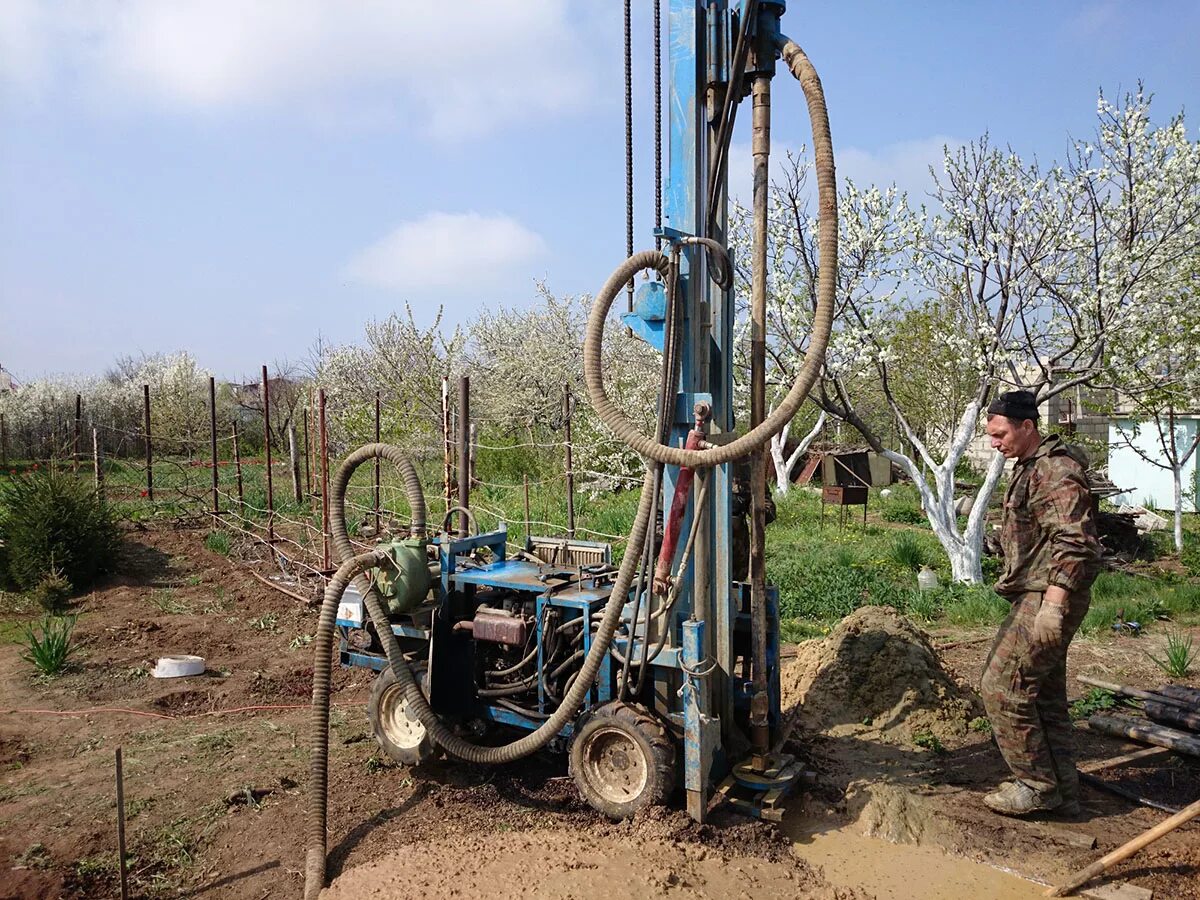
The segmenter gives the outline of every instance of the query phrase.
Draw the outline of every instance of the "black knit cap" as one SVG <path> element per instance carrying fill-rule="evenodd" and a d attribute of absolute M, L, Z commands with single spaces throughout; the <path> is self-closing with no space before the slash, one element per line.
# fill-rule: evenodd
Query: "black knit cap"
<path fill-rule="evenodd" d="M 1033 392 L 1025 390 L 1017 390 L 1003 393 L 988 406 L 987 415 L 1002 415 L 1015 420 L 1029 419 L 1036 423 L 1039 419 L 1036 396 Z"/>

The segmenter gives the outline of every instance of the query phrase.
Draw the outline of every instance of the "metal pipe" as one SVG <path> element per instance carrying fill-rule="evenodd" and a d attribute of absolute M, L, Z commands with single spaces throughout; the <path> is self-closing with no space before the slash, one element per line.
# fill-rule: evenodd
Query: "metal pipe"
<path fill-rule="evenodd" d="M 750 428 L 755 430 L 765 419 L 766 300 L 768 200 L 770 141 L 770 74 L 760 74 L 753 79 L 752 90 L 753 219 L 751 267 L 751 355 Z M 769 705 L 766 662 L 767 648 L 767 622 L 765 560 L 765 446 L 760 446 L 751 455 L 751 510 L 749 551 L 751 600 L 752 687 L 750 714 L 750 734 L 757 768 L 769 750 Z"/>
<path fill-rule="evenodd" d="M 469 509 L 470 482 L 470 395 L 469 376 L 464 375 L 459 378 L 458 429 L 458 506 L 465 510 Z M 459 528 L 459 537 L 466 537 L 469 533 L 467 515 L 460 515 Z"/>
<path fill-rule="evenodd" d="M 144 384 L 143 388 L 144 404 L 144 422 L 147 498 L 150 502 L 154 501 L 152 470 L 152 448 L 151 425 L 150 392 L 149 384 Z"/>
<path fill-rule="evenodd" d="M 215 377 L 210 376 L 209 381 L 211 454 L 213 471 L 212 484 L 213 516 L 220 515 L 219 502 L 219 478 L 216 421 Z"/>
<path fill-rule="evenodd" d="M 273 482 L 271 444 L 268 370 L 267 365 L 262 365 L 262 396 L 266 473 L 266 494 L 268 543 L 273 543 L 275 539 L 274 530 Z"/>
<path fill-rule="evenodd" d="M 574 475 L 573 469 L 571 420 L 573 411 L 573 404 L 568 385 L 564 385 L 562 403 L 564 423 L 565 464 L 566 486 L 567 522 L 567 535 L 569 539 L 574 539 L 575 535 Z"/>
<path fill-rule="evenodd" d="M 322 518 L 323 572 L 329 572 L 331 568 L 331 510 L 329 494 L 329 476 L 328 443 L 326 412 L 326 398 L 324 388 L 319 388 L 318 393 L 318 426 L 319 436 Z"/>
<path fill-rule="evenodd" d="M 377 541 L 380 535 L 381 477 L 381 460 L 377 456 L 374 462 L 374 481 L 373 506 L 375 537 Z M 376 443 L 381 443 L 381 392 L 377 389 L 375 393 L 374 418 L 374 439 Z"/>

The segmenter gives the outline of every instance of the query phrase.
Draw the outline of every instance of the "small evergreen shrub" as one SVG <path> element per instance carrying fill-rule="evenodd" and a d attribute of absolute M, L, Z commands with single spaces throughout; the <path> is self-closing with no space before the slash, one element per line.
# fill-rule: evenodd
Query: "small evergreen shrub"
<path fill-rule="evenodd" d="M 120 538 L 113 511 L 84 481 L 67 474 L 42 470 L 12 480 L 0 487 L 0 541 L 6 546 L 7 574 L 19 589 L 34 591 L 50 579 L 53 595 L 63 580 L 76 590 L 88 589 L 100 575 L 112 571 L 116 561 Z"/>

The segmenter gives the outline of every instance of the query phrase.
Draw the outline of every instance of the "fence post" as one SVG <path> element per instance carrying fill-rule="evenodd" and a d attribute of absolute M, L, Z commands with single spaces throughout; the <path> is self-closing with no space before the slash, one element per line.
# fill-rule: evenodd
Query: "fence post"
<path fill-rule="evenodd" d="M 574 476 L 573 469 L 573 451 L 571 425 L 571 421 L 573 413 L 573 399 L 570 394 L 569 387 L 564 384 L 562 401 L 564 428 L 567 520 L 567 537 L 574 540 L 575 534 Z"/>
<path fill-rule="evenodd" d="M 303 503 L 303 495 L 300 477 L 300 462 L 294 422 L 288 421 L 288 436 L 292 483 L 294 500 L 297 505 Z"/>
<path fill-rule="evenodd" d="M 146 467 L 147 499 L 152 502 L 154 501 L 152 470 L 152 448 L 150 391 L 149 384 L 144 384 L 144 424 Z"/>
<path fill-rule="evenodd" d="M 244 497 L 242 463 L 241 462 L 238 430 L 236 418 L 232 425 L 232 450 L 235 468 L 237 493 L 240 513 L 244 516 Z"/>
<path fill-rule="evenodd" d="M 375 535 L 378 540 L 380 532 L 380 507 L 381 503 L 380 494 L 381 458 L 377 455 L 374 460 L 374 521 Z M 381 443 L 381 393 L 379 389 L 375 393 L 374 426 L 374 438 L 376 444 Z"/>
<path fill-rule="evenodd" d="M 0 467 L 7 467 L 8 458 L 8 441 L 6 419 L 4 413 L 0 413 Z"/>
<path fill-rule="evenodd" d="M 311 406 L 304 407 L 303 426 L 304 460 L 305 486 L 308 494 L 311 496 L 313 492 L 313 485 L 310 464 L 310 433 L 309 420 L 311 416 Z"/>
<path fill-rule="evenodd" d="M 212 459 L 212 488 L 213 516 L 220 516 L 219 499 L 219 469 L 216 422 L 216 402 L 215 377 L 210 375 L 209 382 L 211 455 Z"/>
<path fill-rule="evenodd" d="M 459 378 L 458 427 L 458 505 L 465 510 L 469 509 L 470 489 L 470 399 L 469 376 L 464 375 Z M 459 537 L 466 537 L 469 533 L 467 513 L 463 512 L 459 517 Z"/>
<path fill-rule="evenodd" d="M 452 440 L 451 411 L 449 395 L 449 375 L 442 378 L 442 397 L 443 435 L 444 491 L 445 507 L 447 511 L 451 508 L 452 502 Z"/>
<path fill-rule="evenodd" d="M 73 472 L 78 472 L 79 464 L 79 460 L 81 453 L 81 431 L 82 409 L 82 395 L 77 393 L 76 398 L 74 427 L 73 444 Z"/>
<path fill-rule="evenodd" d="M 262 365 L 262 395 L 266 473 L 266 489 L 268 542 L 273 544 L 275 540 L 273 524 L 274 520 L 273 487 L 272 461 L 271 446 L 268 371 L 267 365 Z"/>
<path fill-rule="evenodd" d="M 93 427 L 92 432 L 93 454 L 93 463 L 95 487 L 96 491 L 99 496 L 103 497 L 104 484 L 100 442 L 98 436 L 98 430 Z"/>
<path fill-rule="evenodd" d="M 524 521 L 525 543 L 528 549 L 530 545 L 531 530 L 530 518 L 531 520 L 530 507 L 529 480 L 527 472 L 523 477 L 524 509 Z"/>
<path fill-rule="evenodd" d="M 324 388 L 320 388 L 318 392 L 318 423 L 320 451 L 322 518 L 323 572 L 329 572 L 331 568 L 330 535 L 329 475 L 328 456 L 328 440 L 326 422 L 326 400 Z"/>

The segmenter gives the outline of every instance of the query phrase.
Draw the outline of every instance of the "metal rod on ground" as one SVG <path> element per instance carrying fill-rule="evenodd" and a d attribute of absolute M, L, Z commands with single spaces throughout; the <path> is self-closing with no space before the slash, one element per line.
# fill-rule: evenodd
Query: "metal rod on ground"
<path fill-rule="evenodd" d="M 211 451 L 212 467 L 212 490 L 213 512 L 214 516 L 219 516 L 220 512 L 219 503 L 219 468 L 216 423 L 216 400 L 215 377 L 210 376 L 209 381 Z"/>
<path fill-rule="evenodd" d="M 1137 804 L 1172 814 L 1179 812 L 1179 808 L 1163 804 L 1138 794 L 1134 791 L 1127 789 L 1120 785 L 1112 783 L 1088 773 L 1080 772 L 1079 777 L 1081 781 L 1092 786 L 1109 792 Z"/>
<path fill-rule="evenodd" d="M 322 521 L 323 571 L 329 573 L 331 566 L 330 542 L 331 538 L 330 520 L 328 446 L 326 422 L 326 401 L 324 389 L 320 388 L 318 392 L 318 436 L 320 453 Z"/>
<path fill-rule="evenodd" d="M 450 510 L 452 503 L 452 439 L 451 410 L 449 396 L 449 376 L 444 376 L 442 380 L 442 420 L 443 442 L 443 491 L 446 509 Z"/>
<path fill-rule="evenodd" d="M 530 540 L 531 536 L 530 527 L 530 522 L 531 518 L 530 511 L 529 479 L 528 474 L 523 474 L 523 481 L 524 503 L 524 530 L 526 546 L 530 546 Z"/>
<path fill-rule="evenodd" d="M 767 221 L 770 133 L 770 76 L 760 75 L 754 79 L 752 90 L 753 222 L 751 309 L 751 412 L 749 426 L 752 430 L 765 419 L 765 364 Z M 750 715 L 750 736 L 754 751 L 752 762 L 756 770 L 764 769 L 770 742 L 768 717 L 769 707 L 766 664 L 767 642 L 765 562 L 765 478 L 764 447 L 751 456 L 751 513 L 749 545 L 751 597 L 752 669 L 752 689 Z"/>
<path fill-rule="evenodd" d="M 81 441 L 82 399 L 81 394 L 77 393 L 76 398 L 73 443 L 73 471 L 78 473 L 79 460 L 81 453 Z"/>
<path fill-rule="evenodd" d="M 464 510 L 469 510 L 470 485 L 470 394 L 469 377 L 464 375 L 459 378 L 458 423 L 458 505 Z M 468 515 L 464 512 L 459 514 L 459 536 L 464 537 L 469 534 Z"/>
<path fill-rule="evenodd" d="M 1126 737 L 1140 742 L 1169 748 L 1177 752 L 1200 757 L 1200 737 L 1186 732 L 1157 725 L 1151 722 L 1118 715 L 1093 715 L 1088 720 L 1089 729 L 1120 737 Z"/>
<path fill-rule="evenodd" d="M 574 540 L 575 534 L 574 476 L 573 469 L 573 451 L 571 425 L 571 420 L 573 412 L 573 400 L 568 386 L 564 385 L 563 396 L 564 437 L 565 453 L 567 522 L 567 537 Z"/>
<path fill-rule="evenodd" d="M 235 420 L 232 425 L 232 451 L 234 460 L 237 492 L 239 507 L 244 513 L 244 494 L 242 465 L 240 453 L 239 437 L 237 424 Z"/>
<path fill-rule="evenodd" d="M 152 447 L 151 422 L 150 389 L 148 384 L 143 386 L 144 391 L 144 442 L 145 446 L 147 498 L 152 503 L 154 499 L 152 471 Z"/>
<path fill-rule="evenodd" d="M 1129 858 L 1145 847 L 1200 815 L 1200 800 L 1197 800 L 1179 812 L 1106 855 L 1096 862 L 1075 874 L 1063 884 L 1048 891 L 1046 896 L 1059 897 L 1068 895 L 1115 864 Z"/>
<path fill-rule="evenodd" d="M 267 365 L 262 365 L 262 397 L 264 432 L 264 442 L 266 473 L 266 494 L 268 543 L 275 543 L 274 526 L 273 481 L 271 444 L 268 370 Z"/>
<path fill-rule="evenodd" d="M 294 422 L 288 421 L 288 434 L 289 454 L 294 502 L 298 505 L 303 502 L 303 493 L 300 472 L 300 459 L 297 442 Z"/>
<path fill-rule="evenodd" d="M 373 505 L 375 534 L 378 539 L 380 531 L 380 491 L 381 457 L 376 456 L 374 460 L 374 500 Z M 374 424 L 374 438 L 376 444 L 381 443 L 381 393 L 378 389 L 375 393 Z"/>
<path fill-rule="evenodd" d="M 118 747 L 115 752 L 116 792 L 117 808 L 118 843 L 120 889 L 122 900 L 128 900 L 129 895 L 126 854 L 125 813 L 122 748 Z"/>

